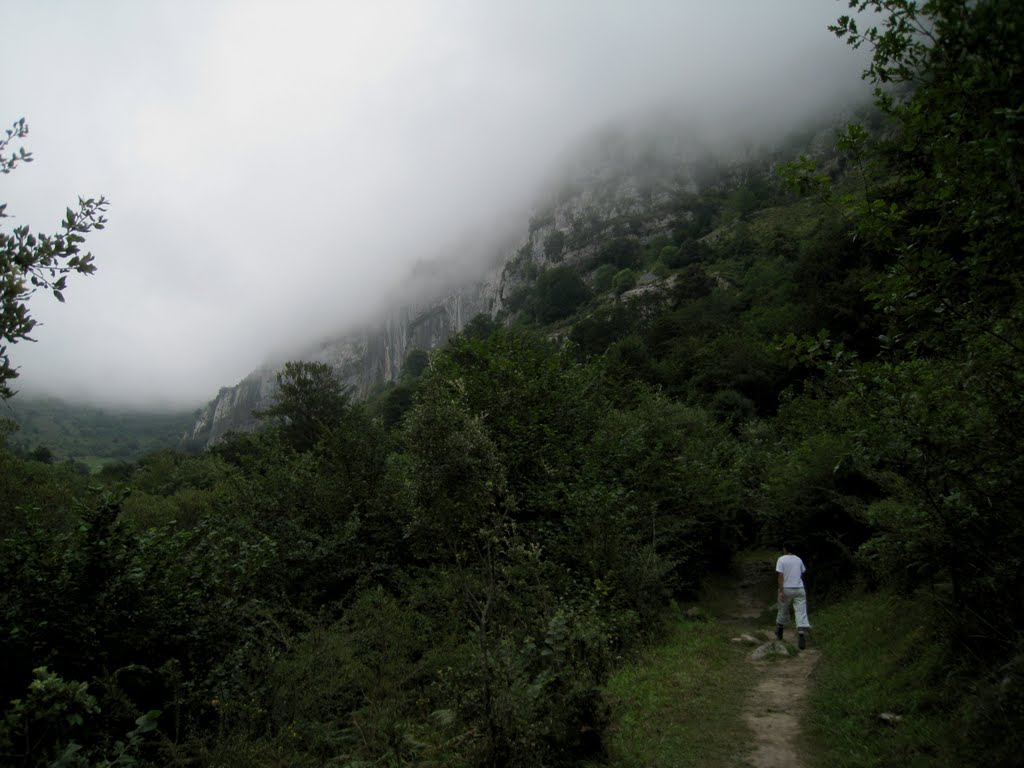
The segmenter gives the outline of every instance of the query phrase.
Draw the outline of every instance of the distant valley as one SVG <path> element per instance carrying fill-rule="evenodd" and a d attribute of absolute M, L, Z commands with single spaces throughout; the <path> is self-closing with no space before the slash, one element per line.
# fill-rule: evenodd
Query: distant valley
<path fill-rule="evenodd" d="M 126 411 L 81 404 L 73 404 L 51 397 L 34 397 L 22 394 L 2 404 L 0 419 L 15 423 L 16 427 L 6 438 L 9 448 L 26 455 L 35 452 L 38 457 L 55 462 L 71 461 L 86 464 L 92 471 L 106 463 L 137 460 L 148 453 L 165 448 L 181 448 L 182 437 L 195 420 L 195 411 L 156 412 Z"/>

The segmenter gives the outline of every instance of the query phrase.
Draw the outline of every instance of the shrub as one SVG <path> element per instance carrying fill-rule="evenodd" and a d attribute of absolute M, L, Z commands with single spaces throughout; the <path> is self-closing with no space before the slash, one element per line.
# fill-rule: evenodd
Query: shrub
<path fill-rule="evenodd" d="M 592 266 L 598 266 L 604 264 L 610 264 L 620 269 L 640 267 L 641 248 L 636 240 L 623 237 L 619 237 L 608 242 L 602 246 L 592 261 Z"/>
<path fill-rule="evenodd" d="M 546 323 L 553 322 L 571 315 L 578 306 L 589 299 L 590 292 L 583 280 L 576 271 L 567 267 L 556 267 L 541 274 L 536 285 L 534 301 L 534 314 L 537 320 Z"/>
<path fill-rule="evenodd" d="M 627 291 L 637 286 L 637 275 L 630 269 L 624 269 L 615 274 L 612 282 L 614 290 L 617 296 L 620 296 Z"/>
<path fill-rule="evenodd" d="M 665 248 L 662 253 L 662 258 L 670 268 L 677 269 L 693 264 L 708 261 L 712 254 L 712 248 L 700 240 L 688 238 L 677 249 Z"/>
<path fill-rule="evenodd" d="M 546 257 L 553 262 L 557 262 L 561 260 L 565 244 L 566 237 L 564 232 L 556 229 L 550 232 L 545 238 L 543 244 L 544 252 Z"/>
<path fill-rule="evenodd" d="M 593 274 L 594 291 L 603 292 L 611 290 L 616 270 L 614 266 L 610 264 L 603 264 Z"/>

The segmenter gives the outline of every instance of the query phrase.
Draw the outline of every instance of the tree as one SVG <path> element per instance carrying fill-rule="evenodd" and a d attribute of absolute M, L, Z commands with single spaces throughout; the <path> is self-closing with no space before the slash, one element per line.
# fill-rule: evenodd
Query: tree
<path fill-rule="evenodd" d="M 611 264 L 620 270 L 640 266 L 641 246 L 636 240 L 623 237 L 619 237 L 604 244 L 593 258 L 591 266 L 596 267 L 602 264 Z"/>
<path fill-rule="evenodd" d="M 401 378 L 408 379 L 418 379 L 429 366 L 429 355 L 426 350 L 418 349 L 412 349 L 406 356 L 401 372 Z"/>
<path fill-rule="evenodd" d="M 637 277 L 633 270 L 626 268 L 616 273 L 613 279 L 613 287 L 617 297 L 621 295 L 637 286 Z"/>
<path fill-rule="evenodd" d="M 80 254 L 80 247 L 89 231 L 104 229 L 107 203 L 104 197 L 83 199 L 79 197 L 77 211 L 67 208 L 60 232 L 52 235 L 33 235 L 27 226 L 15 227 L 9 232 L 0 229 L 0 399 L 9 399 L 14 393 L 8 383 L 19 375 L 11 362 L 7 346 L 23 340 L 32 340 L 30 334 L 37 323 L 31 316 L 26 303 L 39 288 L 50 290 L 61 303 L 68 276 L 72 273 L 88 275 L 96 271 L 91 253 Z M 32 156 L 23 146 L 7 154 L 10 143 L 28 135 L 28 126 L 22 117 L 6 130 L 6 136 L 0 139 L 0 173 L 9 174 L 20 163 L 32 162 Z M 5 203 L 0 203 L 0 220 L 8 217 Z"/>
<path fill-rule="evenodd" d="M 576 271 L 568 267 L 555 267 L 542 273 L 537 280 L 535 291 L 535 316 L 542 323 L 554 322 L 569 316 L 583 303 L 590 298 L 590 291 Z"/>
<path fill-rule="evenodd" d="M 1004 658 L 1015 652 L 1024 615 L 1019 598 L 1024 585 L 1019 556 L 1024 538 L 1020 514 L 1024 473 L 1016 447 L 1024 406 L 1024 193 L 1020 180 L 1024 164 L 1024 86 L 1017 75 L 1024 66 L 1024 6 L 1013 0 L 851 0 L 851 9 L 873 12 L 875 25 L 862 30 L 856 18 L 844 15 L 831 30 L 855 48 L 866 46 L 873 52 L 864 77 L 876 86 L 876 104 L 890 123 L 880 137 L 855 124 L 842 135 L 839 146 L 864 171 L 865 187 L 858 195 L 837 195 L 806 159 L 790 167 L 791 180 L 819 194 L 854 225 L 858 238 L 889 258 L 886 272 L 874 283 L 870 297 L 888 322 L 877 360 L 859 361 L 823 335 L 797 346 L 825 363 L 834 400 L 843 399 L 854 413 L 855 454 L 885 495 L 867 510 L 875 535 L 860 554 L 886 578 L 911 583 L 942 581 L 949 585 L 948 628 L 979 657 Z"/>
<path fill-rule="evenodd" d="M 964 338 L 984 334 L 1005 344 L 1018 358 L 1023 354 L 1021 288 L 1024 277 L 1024 189 L 1020 181 L 1024 159 L 1024 85 L 1016 75 L 1024 65 L 1024 8 L 1013 0 L 987 0 L 970 4 L 959 0 L 932 0 L 923 4 L 906 0 L 857 0 L 850 7 L 881 13 L 882 24 L 862 31 L 854 18 L 844 16 L 831 29 L 853 47 L 869 46 L 874 53 L 864 76 L 876 86 L 876 103 L 898 126 L 891 139 L 880 144 L 881 155 L 895 175 L 892 183 L 861 202 L 858 219 L 861 233 L 896 255 L 896 263 L 875 297 L 897 319 L 903 333 L 932 348 L 959 349 Z M 864 130 L 858 128 L 847 135 L 844 145 L 856 155 L 871 152 Z"/>
<path fill-rule="evenodd" d="M 258 416 L 265 418 L 280 419 L 283 438 L 296 450 L 310 450 L 326 432 L 339 424 L 350 410 L 350 392 L 336 376 L 332 367 L 326 363 L 298 361 L 285 363 L 284 369 L 277 374 L 278 391 L 276 403 Z"/>
<path fill-rule="evenodd" d="M 545 238 L 543 244 L 545 256 L 552 262 L 561 262 L 566 240 L 566 234 L 560 230 L 554 229 Z"/>
<path fill-rule="evenodd" d="M 610 264 L 603 264 L 594 271 L 593 278 L 594 289 L 601 294 L 611 289 L 614 277 L 617 271 L 614 265 Z"/>

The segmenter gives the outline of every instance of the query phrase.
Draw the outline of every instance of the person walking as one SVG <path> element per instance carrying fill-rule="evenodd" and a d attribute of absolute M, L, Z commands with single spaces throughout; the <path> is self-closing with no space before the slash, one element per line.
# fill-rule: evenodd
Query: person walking
<path fill-rule="evenodd" d="M 792 545 L 787 543 L 782 546 L 783 555 L 777 559 L 776 568 L 778 583 L 778 608 L 776 632 L 776 638 L 782 641 L 784 626 L 788 623 L 790 606 L 792 605 L 795 615 L 799 650 L 806 649 L 806 634 L 811 627 L 808 617 L 806 602 L 806 594 L 802 577 L 807 569 L 800 557 L 792 553 Z"/>

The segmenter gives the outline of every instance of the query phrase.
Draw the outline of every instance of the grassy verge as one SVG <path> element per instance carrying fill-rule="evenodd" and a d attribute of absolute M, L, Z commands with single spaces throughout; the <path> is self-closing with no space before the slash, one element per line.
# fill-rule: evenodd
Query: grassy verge
<path fill-rule="evenodd" d="M 930 634 L 930 620 L 924 604 L 883 594 L 856 597 L 823 609 L 815 618 L 815 641 L 824 652 L 815 674 L 804 734 L 808 754 L 817 756 L 813 764 L 825 768 L 875 768 L 885 766 L 913 768 L 957 765 L 952 756 L 951 737 L 956 730 L 951 711 L 941 696 L 942 642 Z M 898 722 L 887 722 L 879 716 L 887 712 L 899 717 Z"/>
<path fill-rule="evenodd" d="M 687 621 L 680 619 L 673 624 L 670 638 L 662 645 L 651 649 L 614 675 L 605 689 L 614 714 L 614 722 L 610 736 L 610 759 L 607 764 L 616 768 L 682 768 L 689 765 L 710 768 L 736 765 L 738 755 L 749 741 L 749 732 L 739 716 L 753 678 L 743 656 L 745 650 L 729 643 L 728 630 L 711 622 Z"/>

